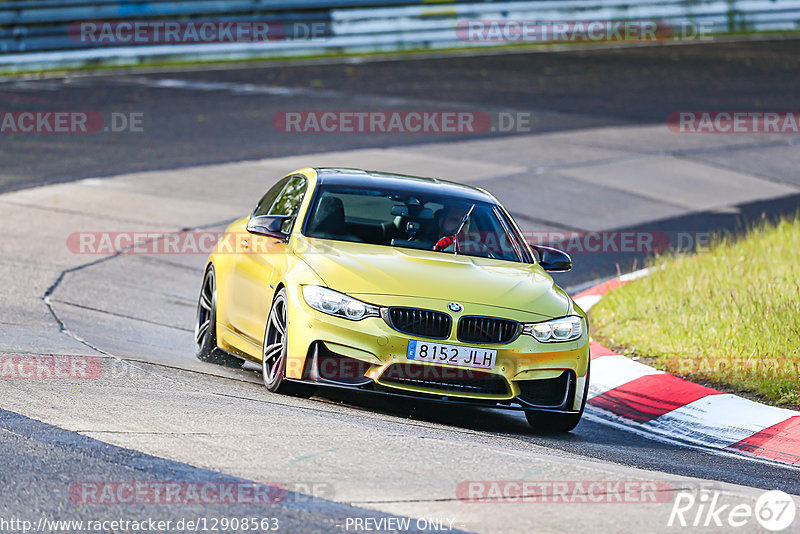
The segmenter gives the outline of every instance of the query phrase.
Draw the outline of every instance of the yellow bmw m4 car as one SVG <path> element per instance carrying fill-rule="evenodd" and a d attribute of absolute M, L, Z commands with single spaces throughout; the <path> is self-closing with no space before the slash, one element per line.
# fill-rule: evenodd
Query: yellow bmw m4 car
<path fill-rule="evenodd" d="M 587 316 L 546 272 L 570 270 L 572 261 L 565 253 L 545 247 L 530 246 L 506 210 L 487 191 L 443 180 L 350 169 L 306 168 L 289 174 L 268 190 L 251 213 L 229 225 L 206 264 L 195 324 L 196 355 L 202 360 L 227 365 L 242 365 L 242 358 L 261 364 L 265 383 L 269 391 L 309 396 L 317 386 L 347 388 L 447 402 L 523 411 L 533 427 L 547 431 L 570 431 L 581 419 L 589 386 L 589 349 Z"/>

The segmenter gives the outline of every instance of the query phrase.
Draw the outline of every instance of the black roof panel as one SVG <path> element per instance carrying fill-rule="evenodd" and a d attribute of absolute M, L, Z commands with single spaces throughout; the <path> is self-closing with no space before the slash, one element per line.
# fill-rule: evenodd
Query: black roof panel
<path fill-rule="evenodd" d="M 428 177 L 422 177 L 377 171 L 367 171 L 359 169 L 339 168 L 315 168 L 320 184 L 331 185 L 344 185 L 360 187 L 374 187 L 384 189 L 395 189 L 399 192 L 408 191 L 438 195 L 452 196 L 469 200 L 494 203 L 493 199 L 484 192 L 476 188 L 454 182 Z"/>

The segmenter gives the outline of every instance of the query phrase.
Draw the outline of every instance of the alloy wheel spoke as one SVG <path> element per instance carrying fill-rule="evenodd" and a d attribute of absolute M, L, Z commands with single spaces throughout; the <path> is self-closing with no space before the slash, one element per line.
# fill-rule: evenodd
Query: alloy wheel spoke
<path fill-rule="evenodd" d="M 275 329 L 276 329 L 282 338 L 285 334 L 285 327 L 278 313 L 273 313 L 271 322 Z"/>
<path fill-rule="evenodd" d="M 211 311 L 211 299 L 208 294 L 203 293 L 202 295 L 201 293 L 200 304 L 201 306 L 204 310 Z"/>
<path fill-rule="evenodd" d="M 283 347 L 283 343 L 281 342 L 270 344 L 265 350 L 264 353 L 264 362 L 279 358 L 281 354 Z"/>
<path fill-rule="evenodd" d="M 205 335 L 209 328 L 210 322 L 210 320 L 206 320 L 202 323 L 201 323 L 198 329 L 196 340 L 199 343 L 205 336 Z"/>

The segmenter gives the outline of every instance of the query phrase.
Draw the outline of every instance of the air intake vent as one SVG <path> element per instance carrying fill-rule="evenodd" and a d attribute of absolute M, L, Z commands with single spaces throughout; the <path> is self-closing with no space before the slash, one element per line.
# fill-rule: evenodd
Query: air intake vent
<path fill-rule="evenodd" d="M 517 336 L 519 328 L 519 323 L 515 321 L 496 318 L 476 316 L 465 316 L 460 319 L 458 326 L 457 336 L 460 341 L 485 344 L 503 344 L 514 340 Z"/>
<path fill-rule="evenodd" d="M 496 374 L 470 369 L 445 368 L 437 366 L 399 363 L 394 363 L 380 377 L 379 382 L 388 385 L 404 386 L 422 388 L 445 392 L 468 394 L 480 394 L 505 396 L 509 394 L 508 381 Z"/>
<path fill-rule="evenodd" d="M 393 307 L 388 310 L 388 322 L 391 327 L 401 332 L 421 337 L 436 339 L 445 339 L 449 337 L 452 328 L 452 324 L 450 316 L 444 313 L 431 310 L 409 308 Z"/>
<path fill-rule="evenodd" d="M 563 404 L 567 399 L 572 398 L 569 394 L 574 388 L 574 384 L 575 380 L 571 371 L 565 371 L 558 377 L 549 379 L 529 380 L 524 380 L 517 382 L 520 389 L 519 399 L 527 403 L 535 406 L 550 407 L 557 407 Z"/>

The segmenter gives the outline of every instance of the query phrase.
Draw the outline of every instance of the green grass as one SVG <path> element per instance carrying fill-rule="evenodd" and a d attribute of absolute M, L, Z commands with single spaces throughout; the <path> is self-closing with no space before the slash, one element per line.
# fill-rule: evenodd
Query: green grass
<path fill-rule="evenodd" d="M 800 235 L 800 215 L 774 224 L 762 223 L 739 239 L 727 238 L 719 240 L 710 250 L 691 257 L 681 256 L 661 257 L 652 261 L 653 273 L 611 292 L 590 311 L 594 338 L 622 354 L 637 356 L 654 366 L 680 376 L 780 406 L 800 408 Z"/>

